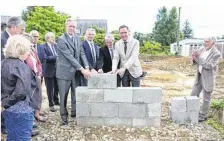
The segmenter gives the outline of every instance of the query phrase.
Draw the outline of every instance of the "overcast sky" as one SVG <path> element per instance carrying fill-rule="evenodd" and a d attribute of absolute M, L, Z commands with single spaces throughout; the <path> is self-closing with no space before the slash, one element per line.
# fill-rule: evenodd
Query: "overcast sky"
<path fill-rule="evenodd" d="M 125 24 L 129 26 L 132 32 L 136 31 L 146 33 L 151 32 L 155 22 L 159 7 L 165 6 L 170 9 L 173 6 L 181 7 L 181 29 L 184 21 L 188 19 L 191 24 L 194 31 L 194 36 L 198 38 L 202 38 L 206 36 L 219 36 L 224 35 L 224 5 L 221 0 L 212 0 L 212 2 L 200 0 L 155 0 L 151 1 L 147 0 L 78 0 L 80 1 L 74 0 L 31 0 L 7 1 L 4 0 L 4 5 L 1 1 L 0 10 L 1 15 L 17 16 L 21 15 L 22 11 L 28 6 L 34 5 L 55 6 L 56 10 L 69 14 L 74 18 L 79 17 L 82 19 L 105 19 L 108 21 L 108 25 L 109 31 L 118 29 L 119 25 Z"/>

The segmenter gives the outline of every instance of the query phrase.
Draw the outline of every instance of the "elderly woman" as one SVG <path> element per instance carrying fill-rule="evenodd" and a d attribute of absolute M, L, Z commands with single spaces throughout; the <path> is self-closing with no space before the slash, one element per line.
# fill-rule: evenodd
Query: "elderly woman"
<path fill-rule="evenodd" d="M 31 99 L 32 95 L 31 82 L 32 77 L 32 73 L 30 69 L 24 62 L 27 58 L 29 56 L 31 43 L 30 41 L 20 35 L 14 35 L 9 38 L 6 45 L 4 50 L 4 54 L 6 58 L 2 61 L 1 72 L 1 100 L 2 106 L 4 110 L 2 114 L 5 120 L 5 124 L 7 131 L 7 141 L 14 141 L 18 140 L 29 141 L 31 138 L 32 129 L 33 125 L 33 109 L 31 105 L 32 101 Z"/>
<path fill-rule="evenodd" d="M 33 98 L 34 104 L 33 106 L 35 110 L 35 116 L 34 116 L 37 121 L 43 122 L 47 121 L 45 120 L 47 119 L 42 116 L 40 116 L 40 112 L 42 101 L 42 97 L 41 82 L 42 70 L 41 63 L 38 57 L 36 50 L 31 45 L 31 50 L 29 55 L 25 61 L 26 64 L 28 65 L 35 75 L 34 74 L 34 79 L 31 80 L 33 80 L 31 84 L 31 85 L 33 92 Z M 32 43 L 33 38 L 28 34 L 27 33 L 23 33 L 23 36 L 29 40 Z"/>

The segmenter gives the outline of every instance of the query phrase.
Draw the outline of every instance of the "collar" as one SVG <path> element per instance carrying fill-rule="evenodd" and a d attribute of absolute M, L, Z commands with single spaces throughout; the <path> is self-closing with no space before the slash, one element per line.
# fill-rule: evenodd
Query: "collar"
<path fill-rule="evenodd" d="M 9 32 L 7 28 L 6 31 L 10 38 L 12 36 Z"/>

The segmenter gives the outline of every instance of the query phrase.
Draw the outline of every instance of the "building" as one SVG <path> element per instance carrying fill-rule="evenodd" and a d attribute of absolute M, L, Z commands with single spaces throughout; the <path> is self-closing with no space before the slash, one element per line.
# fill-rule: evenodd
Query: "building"
<path fill-rule="evenodd" d="M 94 26 L 98 28 L 104 29 L 106 32 L 107 33 L 108 31 L 107 20 L 101 19 L 81 19 L 77 18 L 77 30 L 76 30 L 78 35 L 82 36 L 89 27 L 93 27 Z"/>
<path fill-rule="evenodd" d="M 2 16 L 1 14 L 1 32 L 5 31 L 6 27 L 7 27 L 7 23 L 11 16 Z"/>
<path fill-rule="evenodd" d="M 194 49 L 195 50 L 196 50 L 202 47 L 203 45 L 204 39 L 184 39 L 179 42 L 179 50 L 177 47 L 177 42 L 170 44 L 170 53 L 173 54 L 178 54 L 182 56 L 191 56 Z M 215 45 L 222 55 L 222 58 L 224 58 L 224 39 L 220 39 L 216 41 L 216 45 Z"/>

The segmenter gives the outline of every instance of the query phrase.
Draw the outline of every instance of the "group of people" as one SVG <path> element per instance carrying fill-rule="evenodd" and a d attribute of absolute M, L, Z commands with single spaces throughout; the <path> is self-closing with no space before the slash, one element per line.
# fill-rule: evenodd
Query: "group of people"
<path fill-rule="evenodd" d="M 87 29 L 85 35 L 85 40 L 82 42 L 79 36 L 75 35 L 75 29 L 77 24 L 75 20 L 69 19 L 65 20 L 65 33 L 60 36 L 56 42 L 54 33 L 50 32 L 46 33 L 45 38 L 46 43 L 39 45 L 38 42 L 39 35 L 38 31 L 33 30 L 29 34 L 25 33 L 26 24 L 20 17 L 11 17 L 8 22 L 6 31 L 1 34 L 1 49 L 2 53 L 1 72 L 1 84 L 2 122 L 2 131 L 6 131 L 8 135 L 6 140 L 15 140 L 19 139 L 26 140 L 30 140 L 31 135 L 35 135 L 34 129 L 35 127 L 34 118 L 38 121 L 44 122 L 47 120 L 41 111 L 42 97 L 42 82 L 44 81 L 46 87 L 50 112 L 56 112 L 55 105 L 60 105 L 60 114 L 63 127 L 68 125 L 67 97 L 71 88 L 71 117 L 76 117 L 76 101 L 75 90 L 77 86 L 87 86 L 87 82 L 92 73 L 104 73 L 117 74 L 117 82 L 118 86 L 127 87 L 140 87 L 140 79 L 143 73 L 139 58 L 139 41 L 133 38 L 127 25 L 123 25 L 119 27 L 119 32 L 121 39 L 114 44 L 114 36 L 108 33 L 105 37 L 106 47 L 98 47 L 93 40 L 97 32 L 92 28 Z M 196 77 L 196 82 L 193 88 L 191 95 L 198 96 L 202 90 L 204 95 L 202 108 L 198 120 L 203 121 L 207 119 L 211 96 L 215 83 L 215 79 L 218 61 L 220 57 L 220 52 L 214 47 L 215 41 L 213 38 L 206 38 L 204 48 L 194 52 L 192 56 L 194 63 L 198 65 L 198 69 Z"/>
<path fill-rule="evenodd" d="M 113 34 L 106 34 L 105 39 L 106 47 L 98 47 L 93 41 L 96 34 L 96 31 L 92 28 L 87 28 L 85 35 L 85 40 L 81 41 L 80 37 L 75 34 L 76 25 L 76 21 L 72 19 L 67 19 L 65 22 L 65 26 L 66 32 L 60 36 L 56 42 L 54 33 L 50 32 L 46 33 L 45 38 L 46 43 L 39 45 L 38 42 L 39 35 L 38 31 L 34 30 L 29 33 L 25 33 L 26 23 L 19 17 L 12 17 L 8 20 L 6 31 L 2 32 L 1 37 L 1 71 L 2 75 L 1 80 L 1 86 L 2 118 L 2 124 L 1 128 L 3 132 L 8 134 L 7 140 L 14 140 L 18 139 L 29 140 L 31 136 L 37 134 L 34 118 L 38 121 L 43 122 L 47 120 L 41 111 L 42 99 L 42 87 L 43 79 L 46 87 L 50 112 L 56 112 L 55 105 L 60 105 L 60 114 L 63 126 L 67 126 L 68 124 L 67 97 L 71 88 L 71 117 L 76 117 L 76 101 L 75 90 L 77 86 L 87 86 L 88 79 L 92 73 L 117 73 L 117 82 L 118 86 L 129 87 L 140 87 L 140 77 L 142 74 L 142 69 L 138 58 L 139 54 L 139 41 L 130 36 L 130 32 L 128 27 L 124 25 L 119 27 L 121 39 L 114 45 L 115 40 Z M 23 130 L 16 130 L 20 127 L 19 129 L 26 128 Z M 20 116 L 12 116 L 16 114 Z"/>

